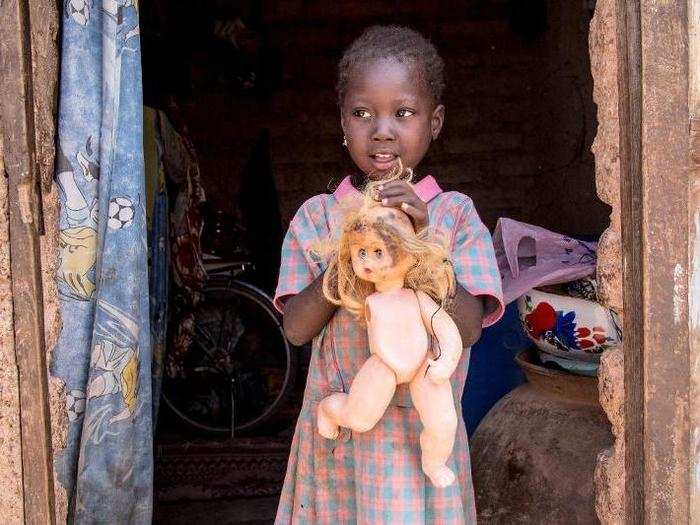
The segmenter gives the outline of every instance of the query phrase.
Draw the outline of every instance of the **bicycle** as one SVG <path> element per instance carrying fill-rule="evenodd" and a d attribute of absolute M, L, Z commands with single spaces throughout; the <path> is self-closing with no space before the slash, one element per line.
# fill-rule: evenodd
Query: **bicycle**
<path fill-rule="evenodd" d="M 184 377 L 164 381 L 162 399 L 172 412 L 191 427 L 208 433 L 227 434 L 232 438 L 238 432 L 244 432 L 264 427 L 284 404 L 294 387 L 297 365 L 297 353 L 293 351 L 284 334 L 280 316 L 268 295 L 256 287 L 237 278 L 253 266 L 250 261 L 208 257 L 204 263 L 208 279 L 195 310 L 194 338 L 184 364 Z"/>

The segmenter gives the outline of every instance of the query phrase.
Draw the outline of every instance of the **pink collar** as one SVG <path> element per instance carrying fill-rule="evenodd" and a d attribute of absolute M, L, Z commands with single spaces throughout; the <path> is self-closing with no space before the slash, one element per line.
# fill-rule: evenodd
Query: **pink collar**
<path fill-rule="evenodd" d="M 428 175 L 423 178 L 417 183 L 414 186 L 414 190 L 420 199 L 427 203 L 442 192 L 442 191 L 434 177 Z M 349 176 L 346 176 L 339 185 L 333 194 L 338 201 L 349 196 L 359 196 L 359 192 L 352 184 Z"/>

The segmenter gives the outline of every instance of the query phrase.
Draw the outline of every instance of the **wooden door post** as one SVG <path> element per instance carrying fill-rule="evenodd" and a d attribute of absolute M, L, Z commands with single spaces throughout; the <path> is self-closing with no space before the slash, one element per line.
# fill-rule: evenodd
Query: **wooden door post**
<path fill-rule="evenodd" d="M 54 524 L 54 487 L 49 413 L 42 283 L 39 238 L 43 230 L 39 168 L 37 162 L 34 117 L 34 103 L 29 5 L 27 0 L 0 0 L 0 117 L 4 150 L 4 165 L 8 179 L 10 222 L 10 250 L 14 319 L 15 348 L 19 373 L 21 440 L 25 524 Z M 46 86 L 35 86 L 40 90 Z"/>
<path fill-rule="evenodd" d="M 641 45 L 639 3 L 626 0 L 618 0 L 618 65 L 620 137 L 620 183 L 621 233 L 623 248 L 624 366 L 625 418 L 625 513 L 627 524 L 638 524 L 643 522 L 644 480 L 643 440 L 644 420 L 640 415 L 643 411 L 643 335 L 644 331 L 643 296 L 642 229 L 634 226 L 642 223 L 641 152 Z"/>
<path fill-rule="evenodd" d="M 689 523 L 689 392 L 690 384 L 688 318 L 688 87 L 687 0 L 618 0 L 621 198 L 624 293 L 626 519 L 631 524 Z"/>
<path fill-rule="evenodd" d="M 688 0 L 689 38 L 689 76 L 690 150 L 690 171 L 688 212 L 689 240 L 688 244 L 689 250 L 689 328 L 690 350 L 690 445 L 690 515 L 691 523 L 700 524 L 700 0 Z"/>

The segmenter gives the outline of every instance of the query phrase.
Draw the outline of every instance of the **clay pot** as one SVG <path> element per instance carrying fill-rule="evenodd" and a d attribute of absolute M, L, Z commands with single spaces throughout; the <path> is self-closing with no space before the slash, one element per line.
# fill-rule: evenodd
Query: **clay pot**
<path fill-rule="evenodd" d="M 515 358 L 527 377 L 528 383 L 521 385 L 499 401 L 481 422 L 471 441 L 473 477 L 479 523 L 586 524 L 597 523 L 594 507 L 594 471 L 598 453 L 613 443 L 610 425 L 599 403 L 597 378 L 580 376 L 545 368 L 539 365 L 533 351 L 529 350 Z"/>

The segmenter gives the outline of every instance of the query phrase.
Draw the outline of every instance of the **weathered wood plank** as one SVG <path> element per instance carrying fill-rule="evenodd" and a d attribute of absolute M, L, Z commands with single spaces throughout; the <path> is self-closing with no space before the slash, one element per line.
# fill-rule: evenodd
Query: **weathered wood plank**
<path fill-rule="evenodd" d="M 689 307 L 690 376 L 690 493 L 691 497 L 690 506 L 691 523 L 700 524 L 700 115 L 691 113 L 690 138 L 691 154 L 688 209 L 689 229 L 689 289 L 688 293 Z M 695 76 L 695 84 L 692 89 L 700 93 L 700 80 Z M 694 54 L 695 60 L 700 61 L 700 56 Z"/>
<path fill-rule="evenodd" d="M 642 0 L 641 5 L 642 65 L 642 212 L 644 304 L 643 358 L 644 362 L 644 404 L 645 522 L 650 523 L 689 523 L 689 443 L 688 398 L 690 383 L 688 325 L 687 267 L 688 219 L 688 88 L 687 5 L 685 0 Z"/>
<path fill-rule="evenodd" d="M 625 404 L 625 511 L 627 523 L 634 524 L 642 523 L 644 514 L 644 445 L 643 338 L 644 330 L 643 301 L 642 234 L 640 226 L 642 222 L 641 123 L 641 62 L 640 13 L 638 3 L 625 0 L 618 0 L 618 57 L 620 144 L 620 180 L 621 228 L 623 263 L 624 354 L 625 369 L 624 378 Z"/>
<path fill-rule="evenodd" d="M 688 96 L 690 116 L 695 119 L 700 118 L 700 0 L 688 0 L 688 43 L 689 87 Z"/>
<path fill-rule="evenodd" d="M 57 117 L 58 53 L 59 13 L 62 4 L 53 0 L 28 0 L 31 38 L 31 60 L 32 68 L 34 111 L 34 121 L 36 156 L 41 182 L 40 186 L 44 195 L 49 192 L 53 184 L 55 149 L 55 138 Z"/>
<path fill-rule="evenodd" d="M 688 95 L 690 119 L 690 165 L 688 203 L 688 222 L 689 231 L 688 248 L 689 262 L 688 266 L 689 276 L 688 280 L 690 365 L 690 523 L 700 524 L 700 0 L 688 0 L 689 43 L 688 57 L 689 71 L 689 91 Z"/>
<path fill-rule="evenodd" d="M 4 147 L 5 170 L 8 177 L 10 214 L 10 241 L 15 340 L 15 349 L 19 371 L 25 523 L 34 524 L 54 523 L 54 501 L 52 459 L 48 405 L 47 370 L 46 366 L 39 236 L 42 229 L 41 205 L 34 125 L 34 100 L 32 88 L 31 45 L 29 26 L 29 7 L 26 0 L 6 0 L 0 3 L 0 110 Z"/>
<path fill-rule="evenodd" d="M 650 0 L 639 2 L 619 0 L 621 163 L 621 192 L 624 284 L 625 372 L 626 520 L 630 523 L 687 523 L 689 519 L 689 441 L 688 398 L 690 383 L 688 324 L 687 256 L 688 252 L 688 82 L 687 15 L 685 3 Z"/>

